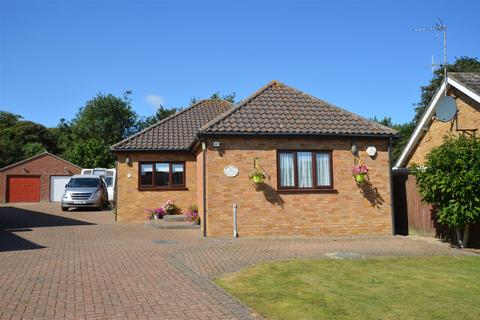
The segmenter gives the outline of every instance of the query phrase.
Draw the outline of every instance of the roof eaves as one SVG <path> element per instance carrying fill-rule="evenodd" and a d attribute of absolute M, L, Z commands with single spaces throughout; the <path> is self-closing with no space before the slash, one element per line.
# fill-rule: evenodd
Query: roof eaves
<path fill-rule="evenodd" d="M 124 149 L 117 149 L 113 150 L 112 149 L 113 153 L 142 152 L 190 152 L 189 148 L 171 148 L 167 149 L 155 148 L 126 148 Z"/>
<path fill-rule="evenodd" d="M 417 124 L 414 130 L 401 154 L 394 167 L 399 168 L 404 166 L 406 161 L 410 156 L 410 154 L 416 146 L 421 135 L 423 128 L 427 125 L 427 121 L 431 121 L 432 115 L 433 117 L 433 112 L 437 103 L 442 95 L 446 85 L 443 81 L 442 84 L 437 90 L 434 96 L 419 122 Z"/>
<path fill-rule="evenodd" d="M 382 133 L 376 134 L 372 133 L 368 134 L 356 133 L 286 133 L 264 132 L 233 132 L 235 131 L 227 132 L 212 132 L 207 132 L 199 133 L 199 137 L 216 136 L 267 136 L 276 137 L 274 136 L 283 137 L 345 137 L 366 137 L 371 138 L 375 137 L 380 138 L 399 138 L 399 133 L 393 134 Z"/>

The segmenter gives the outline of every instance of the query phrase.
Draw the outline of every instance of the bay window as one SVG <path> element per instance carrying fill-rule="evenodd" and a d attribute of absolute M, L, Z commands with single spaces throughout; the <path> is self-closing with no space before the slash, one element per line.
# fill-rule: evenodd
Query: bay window
<path fill-rule="evenodd" d="M 185 162 L 173 162 L 164 161 L 160 162 L 139 162 L 139 188 L 143 188 L 147 189 L 152 188 L 156 188 L 160 189 L 165 188 L 185 187 Z"/>
<path fill-rule="evenodd" d="M 277 157 L 277 180 L 279 189 L 302 189 L 306 190 L 313 189 L 333 189 L 332 166 L 332 155 L 331 151 L 290 150 L 279 150 Z"/>

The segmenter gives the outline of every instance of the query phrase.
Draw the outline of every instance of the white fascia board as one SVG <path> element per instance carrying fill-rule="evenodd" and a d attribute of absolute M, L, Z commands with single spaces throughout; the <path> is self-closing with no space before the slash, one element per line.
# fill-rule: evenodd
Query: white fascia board
<path fill-rule="evenodd" d="M 446 85 L 443 81 L 442 85 L 435 95 L 423 116 L 419 123 L 416 127 L 414 131 L 396 164 L 395 163 L 395 168 L 402 168 L 405 164 L 406 160 L 413 150 L 417 144 L 421 136 L 422 131 L 425 125 L 429 124 L 434 114 L 437 104 L 440 99 L 444 94 Z"/>
<path fill-rule="evenodd" d="M 450 84 L 468 96 L 476 101 L 480 103 L 480 96 L 474 92 L 470 90 L 466 87 L 464 86 L 460 83 L 456 81 L 451 78 L 448 78 L 448 83 Z"/>

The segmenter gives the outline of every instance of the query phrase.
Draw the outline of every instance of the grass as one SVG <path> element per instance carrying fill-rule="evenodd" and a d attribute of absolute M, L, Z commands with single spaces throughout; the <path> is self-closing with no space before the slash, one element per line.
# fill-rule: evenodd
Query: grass
<path fill-rule="evenodd" d="M 359 260 L 335 260 L 331 259 L 313 260 L 300 260 L 262 264 L 215 280 L 223 288 L 241 300 L 259 314 L 268 319 L 440 319 L 480 319 L 480 257 L 444 257 L 363 259 Z"/>

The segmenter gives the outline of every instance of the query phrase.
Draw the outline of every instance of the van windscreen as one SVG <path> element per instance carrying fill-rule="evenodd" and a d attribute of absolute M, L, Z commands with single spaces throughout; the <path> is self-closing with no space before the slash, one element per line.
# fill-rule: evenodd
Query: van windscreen
<path fill-rule="evenodd" d="M 99 181 L 101 181 L 97 178 L 73 178 L 69 181 L 68 186 L 69 187 L 98 187 L 99 185 Z"/>

